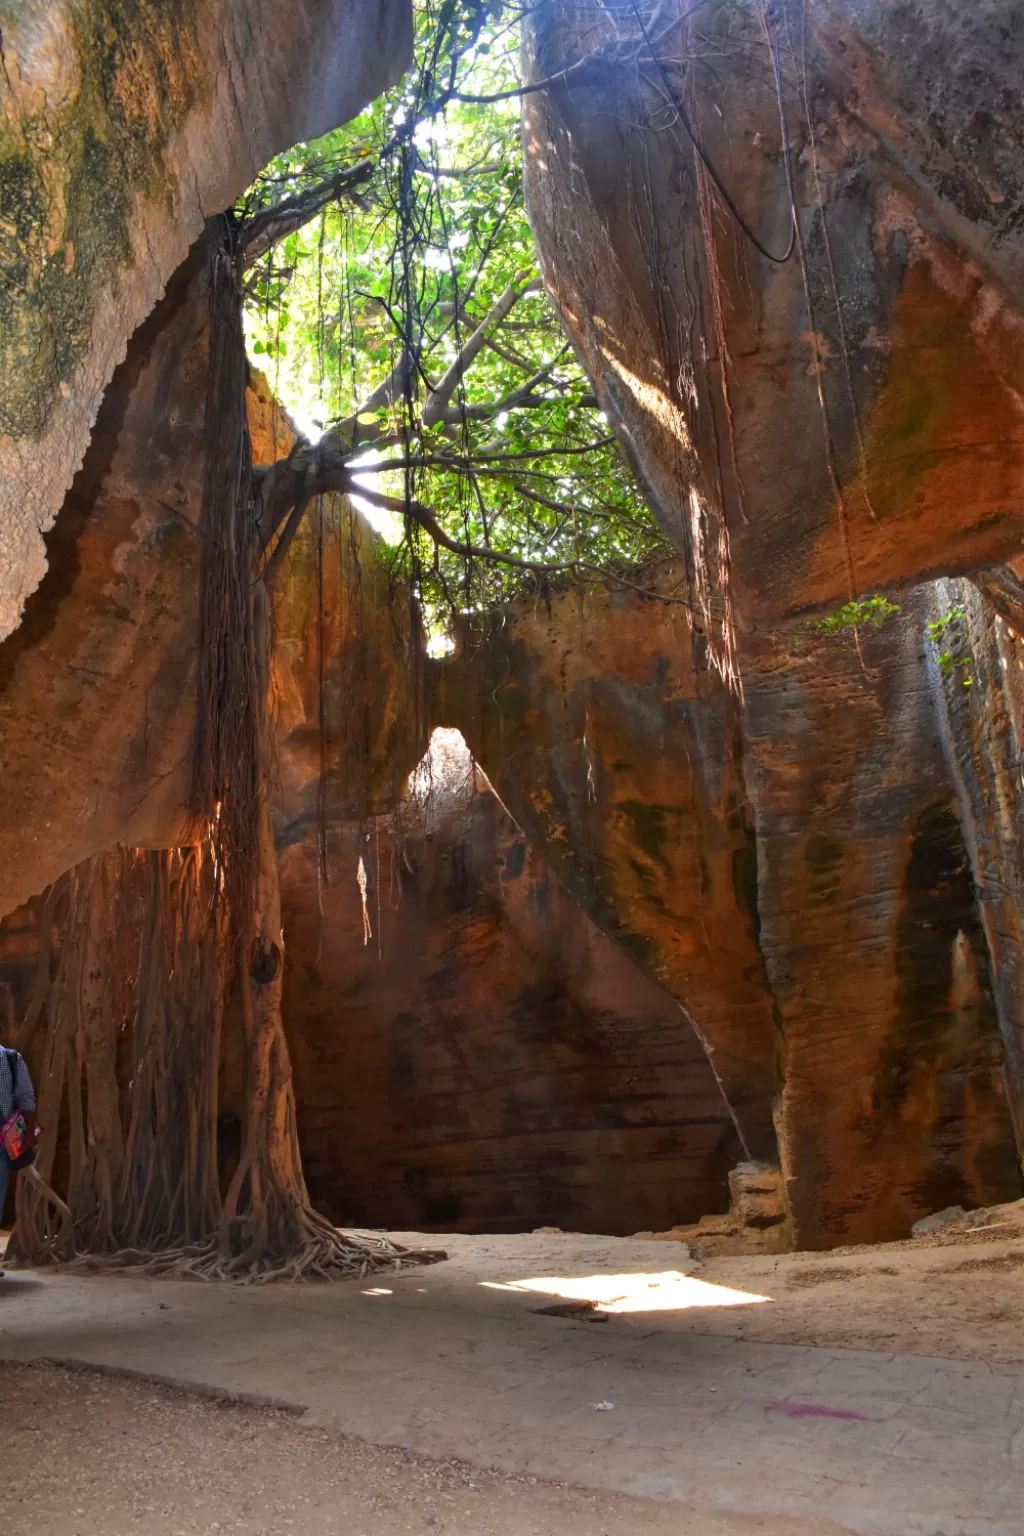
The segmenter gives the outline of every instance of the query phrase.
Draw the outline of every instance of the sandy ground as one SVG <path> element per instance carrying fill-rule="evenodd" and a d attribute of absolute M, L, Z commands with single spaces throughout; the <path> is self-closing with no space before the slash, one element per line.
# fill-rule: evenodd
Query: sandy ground
<path fill-rule="evenodd" d="M 334 1286 L 209 1287 L 185 1282 L 9 1273 L 0 1289 L 0 1451 L 0 1528 L 40 1536 L 271 1536 L 399 1536 L 648 1536 L 826 1536 L 835 1532 L 1019 1535 L 1020 1470 L 1014 1458 L 1024 1406 L 1024 1205 L 1005 1225 L 874 1247 L 777 1256 L 702 1256 L 681 1244 L 542 1232 L 515 1237 L 447 1236 L 448 1264 Z M 288 1413 L 244 1405 L 267 1400 L 294 1406 Z M 593 1412 L 605 1396 L 615 1413 Z"/>
<path fill-rule="evenodd" d="M 659 1325 L 673 1330 L 776 1343 L 832 1348 L 881 1350 L 899 1354 L 999 1363 L 1024 1363 L 1024 1203 L 1004 1208 L 1001 1225 L 887 1244 L 780 1255 L 702 1257 L 700 1246 L 664 1241 L 634 1245 L 630 1239 L 610 1239 L 603 1255 L 600 1239 L 582 1238 L 588 1256 L 583 1268 L 620 1270 L 624 1254 L 643 1256 L 638 1267 L 654 1268 L 653 1260 L 707 1282 L 767 1298 L 761 1304 L 737 1307 L 697 1306 L 659 1315 Z M 471 1266 L 480 1281 L 507 1281 L 512 1261 L 519 1258 L 534 1274 L 574 1273 L 574 1234 L 543 1230 L 519 1238 L 408 1233 L 390 1234 L 410 1247 L 446 1247 L 452 1258 Z M 537 1306 L 561 1300 L 555 1293 L 538 1297 Z M 0 1231 L 0 1260 L 9 1234 Z"/>
<path fill-rule="evenodd" d="M 1024 1364 L 1024 1201 L 1006 1209 L 1001 1225 L 885 1244 L 778 1255 L 701 1257 L 700 1246 L 666 1241 L 643 1244 L 644 1268 L 654 1268 L 652 1257 L 706 1282 L 765 1297 L 765 1302 L 746 1306 L 693 1306 L 658 1316 L 659 1326 L 681 1331 L 757 1341 L 829 1348 L 865 1349 L 957 1360 Z M 512 1239 L 456 1234 L 428 1239 L 474 1267 L 483 1279 L 507 1277 Z M 571 1235 L 543 1231 L 520 1238 L 538 1274 L 571 1272 Z M 607 1267 L 621 1267 L 617 1246 L 627 1240 L 611 1240 Z M 395 1234 L 398 1240 L 421 1246 L 426 1240 L 421 1234 Z"/>
<path fill-rule="evenodd" d="M 954 1359 L 1012 1363 L 1024 1362 L 1024 1209 L 1019 1227 L 986 1229 L 943 1237 L 817 1253 L 800 1253 L 774 1257 L 711 1258 L 693 1271 L 704 1280 L 772 1296 L 771 1304 L 719 1310 L 712 1326 L 694 1324 L 700 1330 L 767 1342 L 881 1350 Z"/>
<path fill-rule="evenodd" d="M 304 1536 L 440 1536 L 655 1536 L 812 1536 L 808 1524 L 778 1517 L 742 1517 L 696 1514 L 653 1502 L 483 1471 L 458 1460 L 437 1460 L 306 1427 L 289 1414 L 215 1402 L 120 1378 L 53 1367 L 0 1364 L 0 1526 L 38 1536 L 265 1536 L 302 1532 Z M 838 1529 L 815 1523 L 815 1534 Z"/>

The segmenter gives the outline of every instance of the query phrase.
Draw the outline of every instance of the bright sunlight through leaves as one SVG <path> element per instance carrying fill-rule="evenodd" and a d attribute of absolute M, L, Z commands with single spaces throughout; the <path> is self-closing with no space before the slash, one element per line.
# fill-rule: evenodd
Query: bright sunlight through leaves
<path fill-rule="evenodd" d="M 498 4 L 424 2 L 416 8 L 416 62 L 405 79 L 355 120 L 313 144 L 297 146 L 274 161 L 250 192 L 241 211 L 256 229 L 246 281 L 246 324 L 250 354 L 310 442 L 320 442 L 352 471 L 347 486 L 384 538 L 378 556 L 409 577 L 428 615 L 480 609 L 524 588 L 535 591 L 556 579 L 592 580 L 639 569 L 667 553 L 541 283 L 523 195 L 519 119 L 519 9 Z"/>

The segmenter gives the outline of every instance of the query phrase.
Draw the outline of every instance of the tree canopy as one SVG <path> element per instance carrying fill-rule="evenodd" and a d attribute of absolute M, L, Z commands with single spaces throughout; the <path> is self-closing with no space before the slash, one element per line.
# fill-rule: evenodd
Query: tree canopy
<path fill-rule="evenodd" d="M 270 164 L 238 210 L 245 243 L 247 332 L 251 354 L 310 441 L 258 481 L 265 540 L 296 523 L 313 494 L 331 488 L 352 491 L 385 535 L 385 558 L 412 575 L 418 595 L 434 615 L 488 605 L 537 582 L 609 578 L 642 585 L 642 567 L 667 552 L 541 282 L 523 195 L 519 133 L 518 10 L 496 0 L 424 0 L 417 5 L 415 63 L 403 81 L 355 120 L 312 144 L 297 146 Z"/>

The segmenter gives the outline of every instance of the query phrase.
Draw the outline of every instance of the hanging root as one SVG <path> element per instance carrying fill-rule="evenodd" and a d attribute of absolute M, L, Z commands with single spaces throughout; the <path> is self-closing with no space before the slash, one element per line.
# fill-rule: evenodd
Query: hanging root
<path fill-rule="evenodd" d="M 30 1166 L 18 1177 L 16 1243 L 8 1252 L 8 1262 L 17 1265 L 21 1253 L 31 1254 L 31 1263 L 57 1263 L 71 1256 L 74 1250 L 73 1219 L 69 1207 L 45 1180 L 34 1166 Z"/>

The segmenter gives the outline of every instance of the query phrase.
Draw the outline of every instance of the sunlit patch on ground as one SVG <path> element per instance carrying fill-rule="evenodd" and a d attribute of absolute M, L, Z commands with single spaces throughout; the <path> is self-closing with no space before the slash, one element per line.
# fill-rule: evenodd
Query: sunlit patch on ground
<path fill-rule="evenodd" d="M 768 1302 L 771 1297 L 704 1281 L 676 1271 L 580 1277 L 538 1277 L 510 1282 L 480 1282 L 484 1287 L 504 1291 L 533 1293 L 589 1302 L 604 1312 L 625 1314 L 682 1310 L 698 1307 L 732 1307 Z"/>

